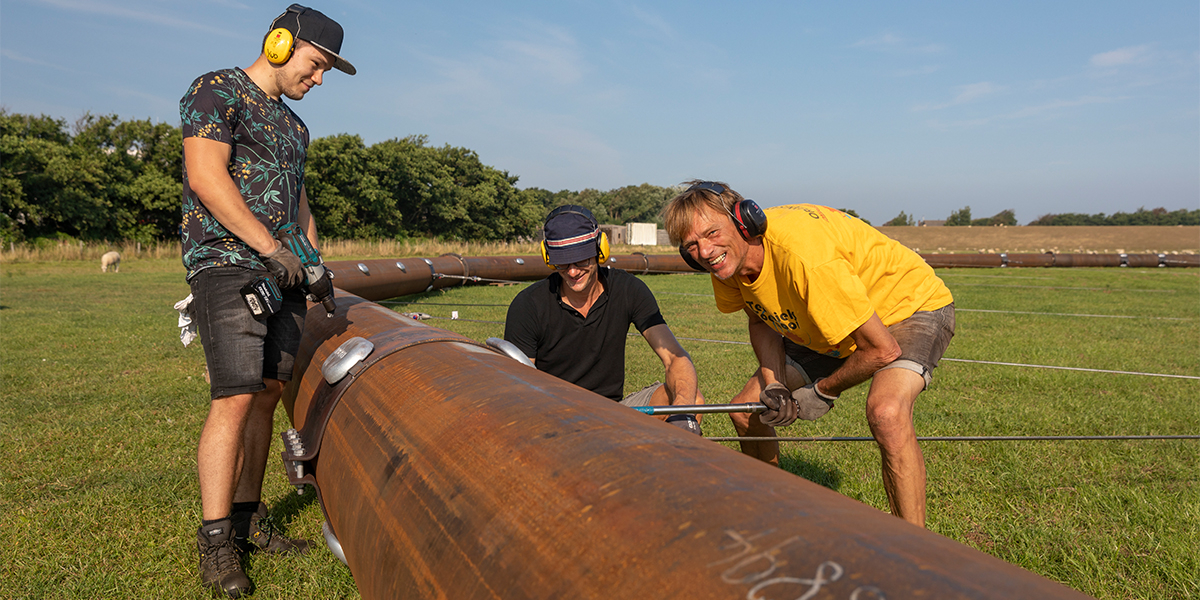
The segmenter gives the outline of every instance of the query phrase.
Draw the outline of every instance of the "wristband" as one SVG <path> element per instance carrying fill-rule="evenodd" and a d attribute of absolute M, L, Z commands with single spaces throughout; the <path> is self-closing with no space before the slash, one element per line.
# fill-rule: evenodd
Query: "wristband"
<path fill-rule="evenodd" d="M 670 423 L 684 420 L 689 421 L 696 422 L 695 416 L 691 414 L 675 414 L 668 416 L 664 421 Z"/>
<path fill-rule="evenodd" d="M 813 389 L 816 395 L 827 402 L 834 402 L 838 397 L 838 395 L 831 396 L 824 393 L 820 391 L 818 386 L 819 382 L 826 378 L 818 378 L 813 384 Z"/>

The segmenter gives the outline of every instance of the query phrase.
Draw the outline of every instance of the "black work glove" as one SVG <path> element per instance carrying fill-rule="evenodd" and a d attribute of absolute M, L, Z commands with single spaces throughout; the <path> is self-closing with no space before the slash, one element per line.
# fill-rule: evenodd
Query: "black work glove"
<path fill-rule="evenodd" d="M 665 422 L 695 434 L 702 435 L 700 427 L 695 417 L 690 414 L 676 414 L 668 417 Z"/>
<path fill-rule="evenodd" d="M 760 414 L 760 419 L 764 424 L 775 427 L 788 425 L 796 420 L 798 410 L 790 392 L 785 385 L 778 383 L 772 383 L 760 392 L 760 400 L 768 409 Z"/>
<path fill-rule="evenodd" d="M 292 289 L 303 283 L 305 275 L 300 259 L 280 242 L 276 249 L 269 253 L 261 255 L 268 270 L 276 280 L 281 289 Z"/>
<path fill-rule="evenodd" d="M 798 417 L 803 420 L 815 421 L 834 407 L 834 402 L 838 396 L 831 397 L 819 392 L 816 386 L 820 379 L 815 382 L 802 387 L 794 391 L 791 396 L 798 408 Z"/>

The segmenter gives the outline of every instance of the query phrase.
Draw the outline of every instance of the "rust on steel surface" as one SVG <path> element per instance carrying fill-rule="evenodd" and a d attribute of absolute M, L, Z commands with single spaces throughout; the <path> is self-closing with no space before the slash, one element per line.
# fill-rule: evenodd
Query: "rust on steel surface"
<path fill-rule="evenodd" d="M 408 319 L 353 295 L 343 294 L 333 318 L 326 319 L 319 305 L 309 316 L 293 382 L 283 398 L 297 428 L 311 428 L 310 407 L 330 389 L 319 366 L 343 341 L 356 336 L 379 341 L 376 350 L 420 338 L 428 341 L 388 353 L 357 372 L 328 405 L 318 450 L 309 455 L 307 481 L 317 486 L 322 507 L 364 598 L 842 598 L 1084 598 L 1073 590 L 681 430 L 531 368 L 458 336 Z"/>

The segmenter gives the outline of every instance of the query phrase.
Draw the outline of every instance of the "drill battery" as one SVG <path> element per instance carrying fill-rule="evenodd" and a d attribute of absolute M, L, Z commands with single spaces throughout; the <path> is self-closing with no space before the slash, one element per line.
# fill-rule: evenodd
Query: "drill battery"
<path fill-rule="evenodd" d="M 240 292 L 245 302 L 255 319 L 262 321 L 279 311 L 282 307 L 282 293 L 274 278 L 269 276 L 259 276 L 241 288 Z"/>

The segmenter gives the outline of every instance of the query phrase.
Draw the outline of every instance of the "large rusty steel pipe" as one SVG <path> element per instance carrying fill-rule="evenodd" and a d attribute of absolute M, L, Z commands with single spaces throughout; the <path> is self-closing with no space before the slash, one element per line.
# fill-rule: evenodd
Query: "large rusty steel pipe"
<path fill-rule="evenodd" d="M 921 254 L 922 258 L 931 266 L 936 268 L 977 267 L 1130 267 L 1140 268 L 1149 267 L 1200 267 L 1200 255 L 1132 254 L 1057 254 L 1053 253 L 1033 254 L 1001 253 L 999 254 Z"/>
<path fill-rule="evenodd" d="M 535 598 L 777 598 L 1084 598 L 1075 591 L 709 441 L 683 431 L 519 363 L 463 337 L 407 319 L 359 297 L 343 293 L 332 319 L 317 305 L 309 316 L 293 382 L 288 386 L 284 401 L 298 432 L 285 455 L 292 478 L 313 485 L 363 598 L 512 599 Z M 320 372 L 320 365 L 345 342 L 355 337 L 372 341 L 374 350 L 332 386 Z"/>
<path fill-rule="evenodd" d="M 552 272 L 539 256 L 464 257 L 452 254 L 431 258 L 375 259 L 356 261 L 330 261 L 326 266 L 333 272 L 335 287 L 370 300 L 379 300 L 432 290 L 464 285 L 502 281 L 532 281 L 544 278 Z M 934 267 L 1163 267 L 1200 267 L 1200 255 L 1127 254 L 1090 255 L 1086 254 L 1006 254 L 921 254 L 927 263 Z M 678 254 L 654 255 L 635 254 L 611 256 L 605 265 L 637 274 L 676 273 L 695 273 Z"/>

